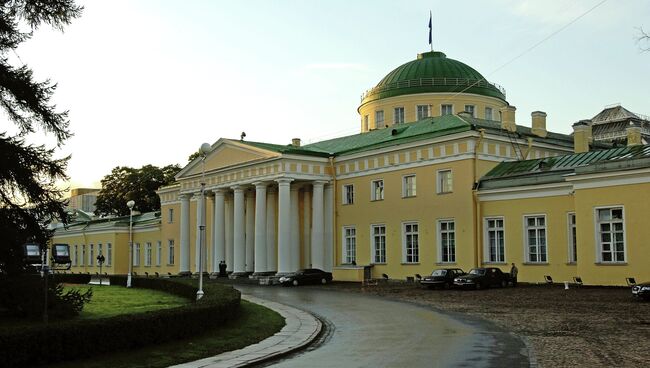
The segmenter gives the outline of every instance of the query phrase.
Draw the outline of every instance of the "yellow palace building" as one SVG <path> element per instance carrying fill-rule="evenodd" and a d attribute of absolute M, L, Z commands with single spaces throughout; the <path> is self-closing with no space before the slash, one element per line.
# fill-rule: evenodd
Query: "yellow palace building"
<path fill-rule="evenodd" d="M 430 273 L 433 268 L 497 266 L 508 272 L 511 263 L 518 265 L 520 282 L 543 282 L 545 274 L 560 282 L 580 276 L 585 284 L 624 285 L 626 276 L 650 281 L 650 248 L 644 240 L 650 238 L 650 227 L 644 225 L 650 203 L 650 147 L 642 145 L 650 131 L 642 118 L 622 127 L 610 124 L 604 133 L 604 120 L 576 122 L 572 136 L 546 131 L 546 112 L 532 112 L 529 124 L 517 124 L 516 109 L 507 102 L 504 90 L 464 63 L 448 58 L 441 52 L 427 52 L 392 71 L 361 98 L 359 134 L 303 145 L 298 138 L 285 145 L 222 138 L 213 143 L 206 155 L 193 160 L 176 175 L 176 184 L 158 189 L 162 207 L 160 213 L 139 215 L 134 227 L 134 270 L 139 274 L 188 274 L 197 272 L 202 235 L 204 240 L 204 270 L 215 274 L 222 260 L 233 277 L 283 274 L 302 268 L 319 268 L 333 272 L 335 280 L 360 281 L 369 278 L 405 279 Z M 103 252 L 110 239 L 113 263 L 105 272 L 126 274 L 128 259 L 128 228 L 123 227 L 128 218 L 80 220 L 67 229 L 58 229 L 54 240 L 84 250 L 84 264 L 75 261 L 72 272 L 97 272 L 87 266 L 91 244 L 95 252 L 102 236 Z M 593 139 L 597 129 L 604 137 L 614 135 L 628 145 L 614 147 L 612 141 Z M 202 182 L 207 198 L 201 201 Z"/>

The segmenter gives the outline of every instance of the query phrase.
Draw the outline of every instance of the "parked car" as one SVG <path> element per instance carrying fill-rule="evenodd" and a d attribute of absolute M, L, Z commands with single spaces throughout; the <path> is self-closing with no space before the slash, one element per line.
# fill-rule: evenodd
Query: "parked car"
<path fill-rule="evenodd" d="M 646 283 L 637 284 L 632 287 L 632 295 L 635 297 L 640 298 L 646 300 L 650 300 L 650 282 L 646 282 Z"/>
<path fill-rule="evenodd" d="M 496 286 L 506 287 L 510 281 L 510 275 L 501 271 L 499 268 L 493 267 L 486 267 L 484 268 L 475 268 L 470 270 L 468 274 L 458 277 L 454 279 L 454 285 L 461 287 L 473 288 L 478 289 Z"/>
<path fill-rule="evenodd" d="M 306 284 L 324 284 L 328 283 L 332 281 L 332 273 L 323 271 L 323 270 L 310 268 L 312 269 L 301 269 L 293 273 L 288 274 L 280 277 L 279 281 L 282 285 L 287 286 L 291 285 L 296 286 Z"/>
<path fill-rule="evenodd" d="M 440 268 L 442 269 L 437 269 L 432 272 L 431 275 L 423 277 L 420 284 L 429 288 L 441 287 L 446 289 L 450 288 L 453 284 L 455 278 L 464 275 L 465 273 L 462 269 L 454 268 Z"/>

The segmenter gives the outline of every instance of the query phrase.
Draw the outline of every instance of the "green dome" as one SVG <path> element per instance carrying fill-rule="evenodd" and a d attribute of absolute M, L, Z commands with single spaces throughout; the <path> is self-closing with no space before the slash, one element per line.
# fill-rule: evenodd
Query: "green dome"
<path fill-rule="evenodd" d="M 505 101 L 505 91 L 497 85 L 489 82 L 477 71 L 464 63 L 446 57 L 445 53 L 433 51 L 424 53 L 418 55 L 417 59 L 399 66 L 387 75 L 373 88 L 365 93 L 362 98 L 362 105 L 368 102 L 389 97 L 411 94 L 436 92 L 459 93 L 457 92 L 469 93 L 498 98 Z"/>

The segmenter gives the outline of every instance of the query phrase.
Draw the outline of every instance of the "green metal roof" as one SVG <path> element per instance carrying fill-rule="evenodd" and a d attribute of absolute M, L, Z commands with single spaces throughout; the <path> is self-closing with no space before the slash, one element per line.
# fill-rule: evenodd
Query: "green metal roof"
<path fill-rule="evenodd" d="M 387 75 L 372 89 L 362 96 L 362 105 L 375 100 L 402 95 L 433 92 L 464 93 L 469 93 L 498 98 L 505 101 L 505 90 L 495 84 L 489 82 L 477 71 L 471 67 L 459 61 L 448 58 L 441 52 L 432 51 L 419 54 L 417 59 L 399 66 Z"/>
<path fill-rule="evenodd" d="M 648 166 L 650 155 L 650 145 L 640 145 L 602 150 L 552 157 L 529 160 L 506 162 L 502 162 L 482 177 L 479 183 L 479 189 L 489 189 L 564 181 L 563 176 L 575 172 L 595 172 L 594 168 L 620 169 L 628 167 L 636 167 L 636 165 L 631 165 L 627 162 L 638 159 L 643 160 L 643 166 Z"/>

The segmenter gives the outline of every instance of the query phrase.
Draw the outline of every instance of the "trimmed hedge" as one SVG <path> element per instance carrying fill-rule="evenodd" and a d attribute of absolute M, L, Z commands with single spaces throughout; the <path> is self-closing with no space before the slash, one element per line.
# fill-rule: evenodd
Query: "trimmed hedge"
<path fill-rule="evenodd" d="M 205 295 L 200 301 L 180 307 L 129 315 L 121 315 L 104 319 L 60 321 L 44 326 L 31 326 L 0 331 L 0 367 L 27 366 L 38 365 L 89 357 L 121 350 L 129 350 L 167 341 L 189 337 L 219 327 L 229 320 L 239 316 L 240 292 L 229 286 L 209 283 L 204 285 Z M 197 289 L 188 279 L 132 278 L 132 286 L 159 290 L 194 300 Z M 111 285 L 126 284 L 126 276 L 111 276 Z M 57 275 L 57 282 L 69 282 L 64 275 Z"/>

